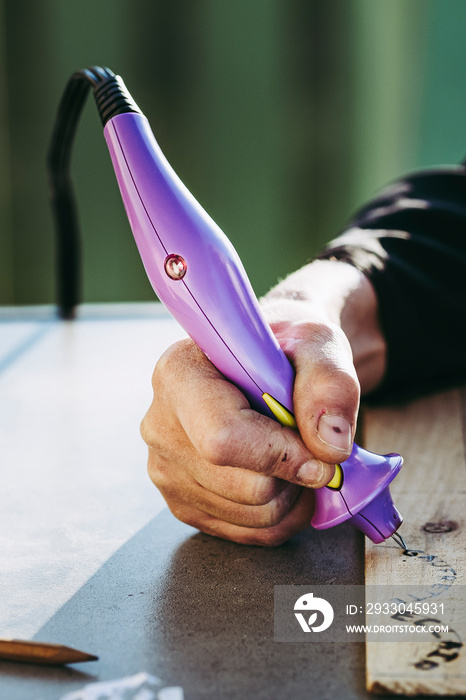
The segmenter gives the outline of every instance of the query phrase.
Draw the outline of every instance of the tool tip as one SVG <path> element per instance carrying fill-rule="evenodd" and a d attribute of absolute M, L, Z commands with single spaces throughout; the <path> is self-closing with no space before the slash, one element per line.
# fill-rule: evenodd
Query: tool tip
<path fill-rule="evenodd" d="M 402 548 L 403 551 L 406 551 L 408 548 L 403 538 L 400 534 L 396 532 L 397 533 L 392 534 L 391 536 L 398 545 L 398 546 Z"/>

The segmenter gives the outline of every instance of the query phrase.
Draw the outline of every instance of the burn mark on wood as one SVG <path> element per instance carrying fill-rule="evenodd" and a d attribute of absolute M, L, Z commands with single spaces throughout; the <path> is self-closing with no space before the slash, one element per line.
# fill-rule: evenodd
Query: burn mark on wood
<path fill-rule="evenodd" d="M 435 534 L 441 534 L 448 533 L 454 531 L 458 529 L 458 522 L 453 521 L 444 520 L 446 521 L 434 522 L 429 522 L 425 524 L 422 528 L 422 530 L 428 533 Z"/>

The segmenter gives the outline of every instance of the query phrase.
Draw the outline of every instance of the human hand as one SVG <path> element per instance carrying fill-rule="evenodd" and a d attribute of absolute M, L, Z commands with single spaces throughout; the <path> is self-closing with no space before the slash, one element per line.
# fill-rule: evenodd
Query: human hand
<path fill-rule="evenodd" d="M 181 341 L 170 348 L 158 362 L 153 375 L 154 400 L 142 423 L 141 433 L 149 448 L 148 469 L 151 479 L 159 489 L 175 517 L 207 533 L 245 544 L 277 545 L 309 526 L 313 511 L 314 489 L 324 486 L 334 475 L 334 464 L 347 458 L 351 451 L 359 402 L 359 385 L 352 359 L 351 347 L 344 333 L 333 323 L 295 320 L 272 323 L 272 327 L 281 345 L 295 368 L 294 407 L 299 432 L 281 426 L 275 421 L 252 410 L 243 394 L 223 377 L 191 340 Z"/>

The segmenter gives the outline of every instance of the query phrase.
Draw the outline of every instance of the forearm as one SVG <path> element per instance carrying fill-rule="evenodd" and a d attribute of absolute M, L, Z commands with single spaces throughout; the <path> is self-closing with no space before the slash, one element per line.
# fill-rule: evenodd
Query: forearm
<path fill-rule="evenodd" d="M 374 390 L 382 380 L 386 364 L 386 344 L 379 324 L 376 295 L 371 284 L 365 275 L 352 265 L 341 262 L 325 260 L 316 260 L 290 275 L 271 290 L 261 301 L 262 306 L 269 322 L 289 321 L 298 323 L 319 322 L 336 325 L 343 330 L 350 344 L 354 363 L 361 386 L 362 393 L 366 394 Z"/>

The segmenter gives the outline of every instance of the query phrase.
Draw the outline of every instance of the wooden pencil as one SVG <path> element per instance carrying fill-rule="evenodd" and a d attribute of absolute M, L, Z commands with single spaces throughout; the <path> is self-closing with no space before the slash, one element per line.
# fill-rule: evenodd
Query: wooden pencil
<path fill-rule="evenodd" d="M 11 639 L 0 639 L 0 659 L 28 663 L 32 663 L 44 665 L 61 665 L 97 660 L 97 656 L 62 645 L 42 642 Z"/>

